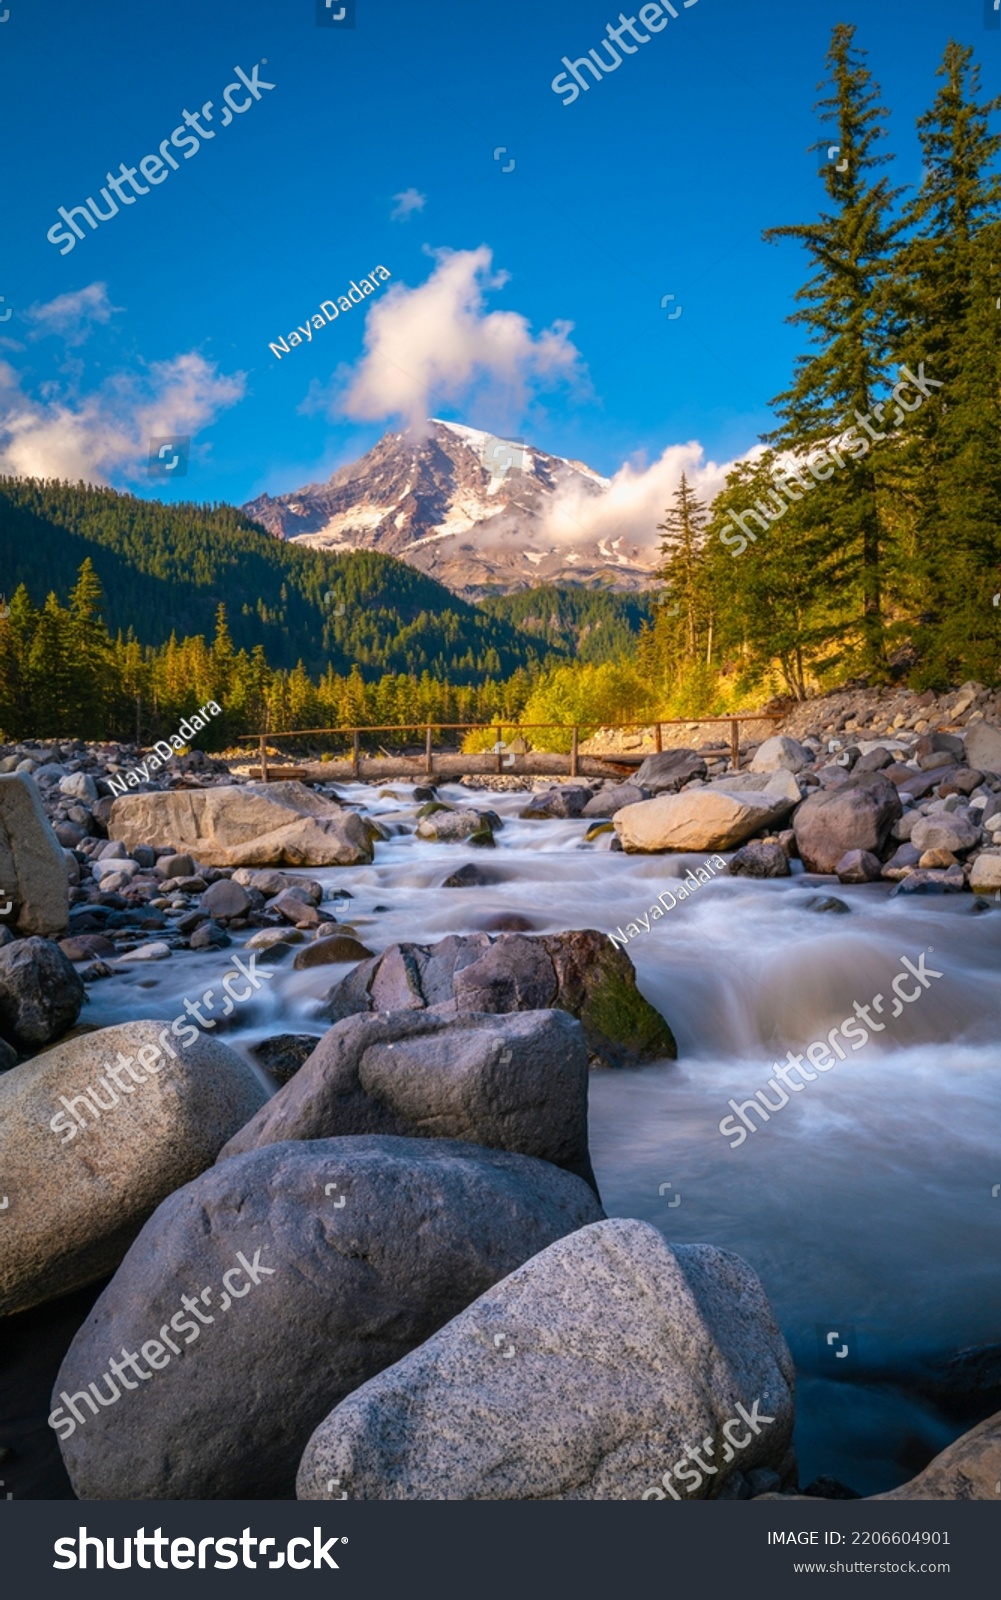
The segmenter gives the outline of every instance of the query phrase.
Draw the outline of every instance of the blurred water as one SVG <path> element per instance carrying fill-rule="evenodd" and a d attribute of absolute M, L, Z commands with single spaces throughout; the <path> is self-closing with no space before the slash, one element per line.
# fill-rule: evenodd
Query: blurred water
<path fill-rule="evenodd" d="M 960 1431 L 899 1390 L 872 1386 L 873 1373 L 1001 1337 L 1001 1199 L 990 1192 L 1001 1179 L 1001 1046 L 997 1038 L 1001 913 L 973 913 L 971 896 L 890 899 L 888 886 L 845 887 L 801 877 L 765 882 L 720 879 L 705 885 L 628 944 L 642 990 L 668 1020 L 679 1042 L 679 1063 L 592 1075 L 590 1147 L 607 1212 L 645 1218 L 678 1242 L 709 1242 L 741 1253 L 761 1276 L 800 1371 L 797 1441 L 803 1483 L 823 1471 L 868 1494 L 899 1484 Z M 628 856 L 609 851 L 607 836 L 586 846 L 583 821 L 519 821 L 524 795 L 472 795 L 455 785 L 442 787 L 442 797 L 490 806 L 506 818 L 494 851 L 420 842 L 412 833 L 415 806 L 361 785 L 343 788 L 395 833 L 368 867 L 311 871 L 327 888 L 348 888 L 354 899 L 329 905 L 376 952 L 396 940 L 426 941 L 481 929 L 499 915 L 518 913 L 537 931 L 624 927 L 701 857 Z M 887 998 L 902 957 L 930 950 L 926 964 L 943 975 L 894 1021 L 884 1007 L 885 1032 L 807 1086 L 736 1150 L 717 1130 L 731 1096 L 743 1102 L 765 1083 L 787 1050 L 802 1051 L 879 992 Z M 98 1026 L 140 1015 L 170 1018 L 229 971 L 234 950 L 193 953 L 123 973 L 93 986 L 86 1020 Z M 293 973 L 287 957 L 257 996 L 230 1019 L 225 1038 L 238 1047 L 278 1031 L 323 1032 L 318 1006 L 342 968 Z M 488 888 L 441 889 L 443 879 L 470 859 L 502 881 Z M 853 1330 L 844 1367 L 835 1364 L 823 1334 Z M 810 911 L 809 901 L 833 892 L 851 907 L 851 916 Z"/>

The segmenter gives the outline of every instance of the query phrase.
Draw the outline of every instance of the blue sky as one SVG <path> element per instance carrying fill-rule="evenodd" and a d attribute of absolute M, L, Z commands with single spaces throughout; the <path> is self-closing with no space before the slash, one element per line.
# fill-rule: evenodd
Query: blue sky
<path fill-rule="evenodd" d="M 983 0 L 697 0 L 571 105 L 549 87 L 565 56 L 582 57 L 619 15 L 610 0 L 539 5 L 537 0 L 357 0 L 354 29 L 317 27 L 315 0 L 178 0 L 165 12 L 116 0 L 3 0 L 0 9 L 3 241 L 0 247 L 0 384 L 0 464 L 6 470 L 88 477 L 164 498 L 240 501 L 324 478 L 418 409 L 518 437 L 612 475 L 628 460 L 636 470 L 689 440 L 716 463 L 744 453 L 770 423 L 769 400 L 787 384 L 800 335 L 784 323 L 805 265 L 795 245 L 764 245 L 763 227 L 811 218 L 823 196 L 811 144 L 823 131 L 812 110 L 832 25 L 853 20 L 891 113 L 894 182 L 915 184 L 920 172 L 914 121 L 936 93 L 935 71 L 950 35 L 975 46 L 987 83 L 999 81 L 1001 31 L 985 30 Z M 63 253 L 45 237 L 64 208 L 98 196 L 108 171 L 135 165 L 210 100 L 214 135 L 164 180 Z M 278 362 L 268 347 L 379 263 L 392 278 Z M 188 476 L 168 482 L 146 476 L 147 435 L 192 434 Z M 255 67 L 272 88 L 223 128 L 223 88 Z M 404 217 L 394 196 L 420 196 Z"/>

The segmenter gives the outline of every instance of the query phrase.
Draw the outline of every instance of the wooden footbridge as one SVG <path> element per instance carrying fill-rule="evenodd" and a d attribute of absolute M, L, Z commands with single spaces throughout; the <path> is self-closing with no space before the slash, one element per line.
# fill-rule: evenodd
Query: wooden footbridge
<path fill-rule="evenodd" d="M 243 737 L 258 740 L 259 764 L 250 769 L 250 776 L 266 782 L 292 778 L 307 783 L 348 782 L 376 782 L 404 778 L 414 781 L 455 780 L 466 774 L 507 776 L 596 777 L 627 778 L 651 752 L 616 751 L 601 755 L 582 753 L 580 745 L 598 731 L 598 725 L 505 722 L 494 724 L 472 723 L 422 723 L 362 727 L 263 731 Z M 740 726 L 755 722 L 767 737 L 782 714 L 758 712 L 720 717 L 665 719 L 653 724 L 655 753 L 664 750 L 663 730 L 668 727 L 729 727 L 729 765 L 732 771 L 740 770 Z M 342 744 L 350 742 L 350 753 L 325 759 L 299 759 L 290 765 L 275 760 L 270 748 L 283 741 L 310 741 L 320 738 Z M 545 730 L 570 735 L 568 754 L 532 750 L 522 735 Z M 494 743 L 488 750 L 468 754 L 456 749 L 459 734 L 477 731 L 494 732 Z M 633 732 L 651 727 L 651 723 L 603 724 L 600 731 Z M 371 747 L 375 735 L 388 736 L 371 748 L 363 749 L 363 739 Z M 387 743 L 404 745 L 398 753 L 385 748 Z M 409 736 L 423 734 L 423 749 Z M 725 739 L 717 747 L 721 754 L 728 749 Z"/>

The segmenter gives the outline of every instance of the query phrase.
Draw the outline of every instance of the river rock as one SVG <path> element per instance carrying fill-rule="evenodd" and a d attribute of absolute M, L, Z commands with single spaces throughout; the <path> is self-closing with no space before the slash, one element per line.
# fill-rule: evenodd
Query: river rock
<path fill-rule="evenodd" d="M 95 780 L 87 774 L 78 771 L 63 777 L 59 780 L 59 790 L 62 795 L 88 803 L 94 803 L 98 798 L 98 790 Z"/>
<path fill-rule="evenodd" d="M 277 913 L 287 922 L 298 928 L 316 928 L 324 918 L 317 908 L 309 899 L 305 891 L 294 886 L 284 890 L 273 898 L 268 904 L 268 910 Z"/>
<path fill-rule="evenodd" d="M 965 759 L 967 767 L 983 773 L 1001 774 L 1001 729 L 985 721 L 979 721 L 968 726 L 965 735 Z"/>
<path fill-rule="evenodd" d="M 854 776 L 837 789 L 813 793 L 797 808 L 793 823 L 799 850 L 806 871 L 833 875 L 842 856 L 853 850 L 867 851 L 880 857 L 893 825 L 902 816 L 902 807 L 896 788 L 879 772 Z"/>
<path fill-rule="evenodd" d="M 373 952 L 358 940 L 346 934 L 339 933 L 328 937 L 317 939 L 296 954 L 293 965 L 296 970 L 308 969 L 325 965 L 357 962 L 373 956 Z"/>
<path fill-rule="evenodd" d="M 263 928 L 254 933 L 247 941 L 247 949 L 257 948 L 273 950 L 280 946 L 287 947 L 304 942 L 304 935 L 302 931 L 289 925 L 275 928 Z"/>
<path fill-rule="evenodd" d="M 454 1139 L 547 1160 L 595 1185 L 587 1138 L 588 1053 L 580 1023 L 562 1011 L 528 1011 L 503 1017 L 475 1015 L 449 1021 L 434 1013 L 404 1011 L 350 1017 L 330 1029 L 295 1076 L 222 1148 L 220 1161 L 284 1139 L 309 1140 L 370 1133 Z"/>
<path fill-rule="evenodd" d="M 791 876 L 789 860 L 784 849 L 777 843 L 756 842 L 744 846 L 733 855 L 727 865 L 730 876 L 745 876 L 761 879 L 766 879 Z"/>
<path fill-rule="evenodd" d="M 992 894 L 1001 889 L 1001 855 L 985 853 L 977 856 L 972 865 L 970 876 L 970 887 L 974 894 Z"/>
<path fill-rule="evenodd" d="M 127 795 L 115 799 L 108 833 L 127 844 L 173 845 L 195 856 L 201 864 L 217 866 L 310 866 L 355 865 L 372 861 L 372 847 L 361 818 L 293 780 Z"/>
<path fill-rule="evenodd" d="M 730 792 L 720 788 L 688 790 L 682 794 L 661 794 L 650 800 L 622 808 L 613 821 L 624 850 L 635 852 L 652 852 L 670 850 L 695 852 L 728 849 L 739 845 L 756 833 L 781 821 L 792 810 L 791 802 L 767 796 L 759 791 Z"/>
<path fill-rule="evenodd" d="M 755 773 L 769 773 L 782 769 L 794 774 L 814 764 L 814 754 L 793 738 L 783 735 L 775 735 L 765 740 L 759 747 L 750 763 L 750 772 Z"/>
<path fill-rule="evenodd" d="M 487 815 L 470 809 L 462 810 L 438 809 L 431 815 L 425 816 L 418 822 L 416 833 L 419 838 L 435 842 L 455 842 L 471 839 L 475 836 L 490 834 L 492 830 Z"/>
<path fill-rule="evenodd" d="M 848 884 L 858 884 L 878 881 L 881 877 L 882 867 L 880 859 L 870 851 L 860 850 L 853 850 L 846 853 L 836 864 L 835 872 L 840 882 Z"/>
<path fill-rule="evenodd" d="M 325 1014 L 332 1023 L 360 1012 L 451 1008 L 447 1015 L 472 1013 L 498 1014 L 556 1008 L 580 1019 L 594 1065 L 621 1067 L 676 1058 L 676 1046 L 669 1027 L 637 989 L 632 961 L 606 935 L 593 929 L 550 935 L 502 934 L 495 938 L 483 933 L 449 937 L 433 945 L 397 944 L 357 967 L 329 992 Z"/>
<path fill-rule="evenodd" d="M 231 881 L 259 891 L 267 897 L 275 897 L 287 890 L 301 891 L 309 903 L 319 906 L 323 898 L 323 886 L 317 881 L 308 877 L 276 870 L 239 868 L 233 874 Z"/>
<path fill-rule="evenodd" d="M 962 758 L 965 751 L 965 740 L 960 736 L 936 730 L 922 733 L 918 740 L 914 749 L 914 757 L 920 761 L 931 754 L 945 752 L 956 758 Z"/>
<path fill-rule="evenodd" d="M 632 783 L 613 784 L 609 783 L 589 799 L 581 814 L 584 818 L 610 818 L 624 806 L 637 803 L 650 797 L 649 792 Z"/>
<path fill-rule="evenodd" d="M 708 770 L 705 760 L 694 750 L 681 748 L 649 755 L 642 763 L 635 774 L 634 783 L 652 795 L 675 792 L 692 779 L 705 779 Z"/>
<path fill-rule="evenodd" d="M 960 866 L 949 870 L 916 869 L 910 872 L 898 882 L 892 892 L 891 897 L 901 895 L 959 893 L 965 889 L 964 875 Z"/>
<path fill-rule="evenodd" d="M 894 765 L 895 760 L 894 753 L 883 746 L 877 746 L 868 750 L 862 755 L 852 769 L 856 774 L 860 775 L 866 772 L 884 771 Z M 909 773 L 909 769 L 903 769 Z"/>
<path fill-rule="evenodd" d="M 457 888 L 480 887 L 495 885 L 499 880 L 496 875 L 472 863 L 467 863 L 445 878 L 441 887 Z"/>
<path fill-rule="evenodd" d="M 757 1277 L 740 1257 L 706 1245 L 668 1246 L 655 1228 L 628 1218 L 594 1223 L 554 1243 L 485 1293 L 420 1347 L 347 1396 L 316 1429 L 304 1452 L 296 1484 L 299 1499 L 402 1500 L 667 1500 L 666 1480 L 681 1499 L 717 1498 L 736 1475 L 771 1468 L 778 1485 L 794 1427 L 794 1365 Z M 712 1472 L 701 1472 L 684 1458 L 697 1448 Z M 732 1421 L 730 1436 L 744 1448 L 730 1447 L 722 1430 Z M 741 1406 L 754 1420 L 754 1429 L 741 1420 Z"/>
<path fill-rule="evenodd" d="M 292 1079 L 320 1042 L 320 1036 L 313 1035 L 284 1033 L 268 1038 L 250 1047 L 255 1060 L 280 1084 L 284 1085 Z"/>
<path fill-rule="evenodd" d="M 53 1407 L 63 1409 L 61 1450 L 79 1499 L 267 1499 L 293 1496 L 296 1468 L 313 1430 L 347 1394 L 423 1342 L 492 1285 L 561 1237 L 603 1216 L 587 1184 L 543 1161 L 444 1140 L 363 1137 L 277 1144 L 222 1163 L 169 1197 L 148 1222 L 71 1346 L 55 1384 Z M 160 1342 L 156 1378 L 107 1406 L 108 1352 L 141 1349 L 144 1340 Z M 78 1398 L 81 1418 L 69 1436 L 66 1402 L 96 1381 L 107 1403 L 96 1415 Z M 184 1323 L 182 1296 L 199 1297 L 205 1323 Z M 160 1329 L 174 1339 L 178 1355 L 163 1348 Z"/>
<path fill-rule="evenodd" d="M 0 901 L 12 903 L 9 925 L 19 934 L 59 937 L 66 932 L 68 923 L 68 886 L 62 848 L 46 816 L 37 786 L 29 776 L 17 773 L 0 775 Z"/>
<path fill-rule="evenodd" d="M 15 1312 L 99 1279 L 116 1267 L 144 1221 L 170 1192 L 209 1166 L 226 1140 L 259 1108 L 266 1096 L 251 1070 L 235 1052 L 201 1034 L 184 1050 L 170 1034 L 168 1022 L 136 1021 L 74 1037 L 22 1065 L 0 1081 L 0 1174 L 11 1205 L 3 1214 L 5 1244 L 0 1260 L 0 1315 Z M 114 1067 L 122 1083 L 120 1093 L 107 1067 L 120 1055 L 140 1077 L 138 1083 L 121 1061 Z M 175 1062 L 161 1052 L 164 1031 L 178 1054 Z M 77 1107 L 71 1115 L 63 1101 Z"/>
<path fill-rule="evenodd" d="M 528 804 L 519 814 L 522 819 L 576 818 L 583 815 L 587 804 L 593 797 L 593 791 L 588 787 L 576 785 L 560 785 L 534 794 Z"/>
<path fill-rule="evenodd" d="M 936 812 L 919 820 L 912 829 L 910 841 L 920 852 L 941 849 L 948 850 L 954 854 L 965 852 L 980 843 L 981 831 L 978 825 L 954 813 Z"/>
<path fill-rule="evenodd" d="M 218 921 L 225 921 L 244 916 L 252 906 L 252 901 L 250 896 L 242 885 L 222 877 L 210 886 L 201 897 L 199 909 L 210 917 Z"/>
<path fill-rule="evenodd" d="M 920 858 L 920 852 L 908 842 L 903 842 L 881 869 L 881 877 L 886 880 L 893 881 L 900 881 L 916 868 Z"/>
<path fill-rule="evenodd" d="M 71 962 L 56 943 L 38 936 L 14 941 L 0 949 L 0 1034 L 20 1050 L 35 1050 L 57 1038 L 75 1024 L 85 998 L 85 989 Z"/>
<path fill-rule="evenodd" d="M 939 784 L 939 794 L 942 798 L 952 794 L 964 796 L 970 795 L 981 786 L 984 780 L 984 773 L 963 767 L 955 769 L 950 778 Z"/>
<path fill-rule="evenodd" d="M 174 853 L 159 857 L 156 866 L 157 875 L 167 879 L 191 877 L 195 875 L 195 862 L 190 855 L 182 853 Z"/>
<path fill-rule="evenodd" d="M 915 1478 L 895 1489 L 869 1498 L 884 1501 L 940 1500 L 983 1500 L 997 1503 L 999 1474 L 1001 1459 L 1001 1411 L 963 1435 L 943 1451 Z"/>

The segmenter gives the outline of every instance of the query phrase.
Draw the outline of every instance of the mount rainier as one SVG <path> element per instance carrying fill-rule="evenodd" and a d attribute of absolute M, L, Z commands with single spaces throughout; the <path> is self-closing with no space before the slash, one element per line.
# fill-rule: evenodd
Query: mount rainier
<path fill-rule="evenodd" d="M 328 481 L 276 496 L 261 495 L 242 508 L 276 537 L 332 551 L 365 548 L 397 556 L 469 599 L 559 582 L 624 590 L 648 589 L 653 580 L 654 547 L 642 550 L 623 535 L 594 538 L 574 519 L 573 510 L 605 495 L 610 482 L 580 462 L 566 460 L 459 424 L 432 420 L 425 434 L 386 433 L 364 457 L 337 470 Z"/>

